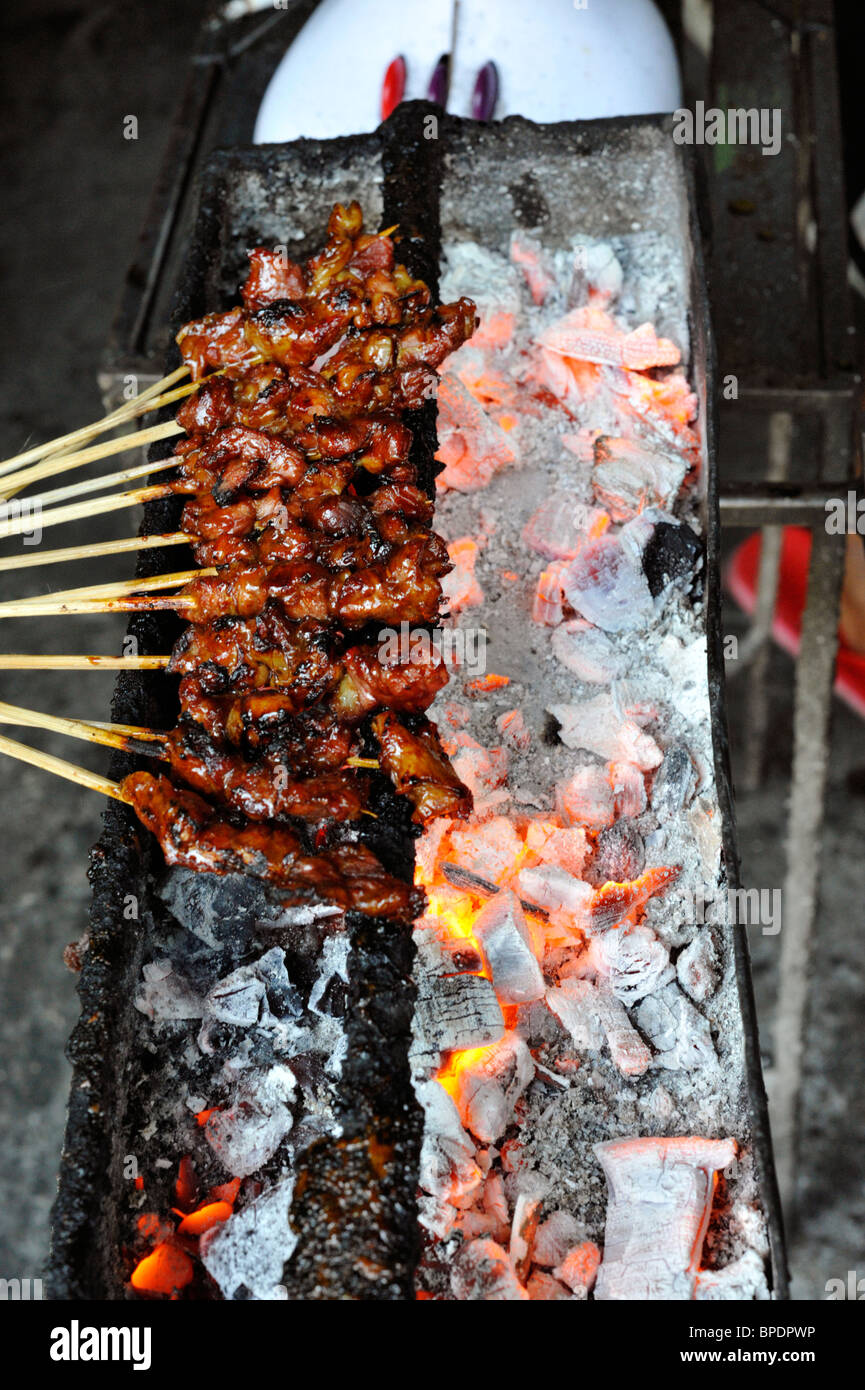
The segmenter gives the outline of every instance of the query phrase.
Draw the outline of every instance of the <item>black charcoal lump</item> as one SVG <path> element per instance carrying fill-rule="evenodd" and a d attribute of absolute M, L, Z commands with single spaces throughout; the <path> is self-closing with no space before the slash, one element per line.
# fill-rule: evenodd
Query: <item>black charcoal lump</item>
<path fill-rule="evenodd" d="M 688 525 L 659 521 L 655 525 L 651 536 L 645 546 L 642 556 L 643 569 L 653 598 L 657 597 L 672 582 L 681 584 L 687 588 L 698 569 L 702 552 L 701 541 Z"/>

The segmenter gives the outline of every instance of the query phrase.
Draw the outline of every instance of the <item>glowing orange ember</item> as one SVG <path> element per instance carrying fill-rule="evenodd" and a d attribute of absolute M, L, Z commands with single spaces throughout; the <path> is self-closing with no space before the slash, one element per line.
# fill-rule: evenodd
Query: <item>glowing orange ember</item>
<path fill-rule="evenodd" d="M 237 1197 L 241 1184 L 241 1178 L 234 1178 L 230 1182 L 211 1188 L 209 1194 L 211 1201 L 223 1201 L 233 1205 Z"/>
<path fill-rule="evenodd" d="M 226 1201 L 215 1201 L 199 1207 L 195 1211 L 184 1217 L 178 1228 L 178 1234 L 199 1237 L 215 1226 L 229 1219 L 232 1214 L 232 1205 Z"/>
<path fill-rule="evenodd" d="M 483 676 L 468 682 L 466 688 L 469 690 L 477 692 L 484 692 L 504 688 L 510 684 L 510 678 L 500 674 L 492 673 L 488 673 Z"/>
<path fill-rule="evenodd" d="M 163 1242 L 139 1262 L 131 1277 L 132 1286 L 138 1291 L 167 1295 L 172 1295 L 190 1283 L 194 1273 L 192 1260 L 186 1253 L 167 1242 Z"/>
<path fill-rule="evenodd" d="M 436 1079 L 453 1099 L 457 1092 L 459 1078 L 462 1072 L 478 1070 L 487 1059 L 495 1055 L 497 1043 L 490 1046 L 464 1049 L 450 1054 L 446 1062 L 438 1073 Z"/>
<path fill-rule="evenodd" d="M 591 916 L 598 927 L 612 927 L 620 925 L 635 914 L 651 897 L 665 888 L 679 876 L 680 866 L 651 868 L 634 880 L 619 882 L 608 882 L 594 892 L 591 903 Z"/>

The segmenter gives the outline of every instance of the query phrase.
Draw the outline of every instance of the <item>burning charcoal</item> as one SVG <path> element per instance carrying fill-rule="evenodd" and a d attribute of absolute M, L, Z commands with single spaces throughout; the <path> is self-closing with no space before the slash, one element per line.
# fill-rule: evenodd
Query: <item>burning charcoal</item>
<path fill-rule="evenodd" d="M 589 960 L 599 977 L 605 980 L 613 995 L 629 1007 L 657 989 L 670 982 L 675 977 L 675 967 L 670 963 L 668 950 L 646 925 L 639 925 L 610 931 L 592 939 L 589 951 Z"/>
<path fill-rule="evenodd" d="M 568 1301 L 573 1297 L 568 1289 L 549 1274 L 536 1269 L 532 1272 L 525 1286 L 531 1301 Z"/>
<path fill-rule="evenodd" d="M 677 959 L 676 968 L 679 984 L 696 1003 L 703 1003 L 716 992 L 720 977 L 720 963 L 717 949 L 710 930 L 706 927 L 702 927 L 689 945 L 684 948 Z"/>
<path fill-rule="evenodd" d="M 700 540 L 688 525 L 659 521 L 654 525 L 651 537 L 645 545 L 642 558 L 643 568 L 653 597 L 657 597 L 672 582 L 689 585 L 701 561 L 702 549 Z"/>
<path fill-rule="evenodd" d="M 514 232 L 511 239 L 510 250 L 511 262 L 520 268 L 525 278 L 534 303 L 543 304 L 549 295 L 556 291 L 557 285 L 554 267 L 538 241 L 522 232 Z"/>
<path fill-rule="evenodd" d="M 631 820 L 623 818 L 602 830 L 598 836 L 596 853 L 592 865 L 596 880 L 600 883 L 611 881 L 620 882 L 638 877 L 642 872 L 645 865 L 645 849 L 641 835 Z"/>
<path fill-rule="evenodd" d="M 596 1244 L 591 1241 L 584 1241 L 570 1250 L 558 1266 L 553 1271 L 554 1276 L 569 1288 L 577 1298 L 586 1299 L 596 1280 L 601 1261 L 601 1254 Z"/>
<path fill-rule="evenodd" d="M 605 883 L 593 892 L 590 910 L 589 930 L 593 933 L 605 932 L 635 918 L 651 897 L 662 892 L 677 878 L 680 871 L 679 867 L 658 866 L 648 869 L 635 880 Z"/>
<path fill-rule="evenodd" d="M 608 637 L 596 628 L 583 626 L 577 623 L 566 623 L 556 627 L 551 637 L 552 652 L 558 661 L 581 680 L 593 684 L 608 684 L 626 669 L 626 659 L 617 653 L 616 649 Z"/>
<path fill-rule="evenodd" d="M 468 607 L 479 605 L 484 601 L 483 591 L 475 576 L 475 567 L 479 548 L 477 542 L 469 537 L 462 537 L 448 544 L 447 551 L 454 569 L 442 579 L 442 593 L 447 607 L 452 615 Z"/>
<path fill-rule="evenodd" d="M 484 808 L 510 798 L 507 788 L 497 791 L 506 781 L 508 761 L 508 750 L 501 746 L 488 749 L 483 747 L 467 735 L 459 735 L 461 751 L 452 758 L 452 769 L 459 779 L 469 788 L 475 803 L 475 811 L 479 814 Z"/>
<path fill-rule="evenodd" d="M 686 462 L 680 457 L 674 458 L 646 448 L 632 440 L 600 436 L 595 440 L 592 482 L 595 497 L 617 522 L 629 521 L 650 507 L 672 505 L 680 489 L 687 470 Z"/>
<path fill-rule="evenodd" d="M 527 849 L 544 864 L 555 864 L 575 876 L 581 876 L 587 853 L 588 845 L 586 832 L 579 825 L 562 828 L 540 819 L 530 822 L 525 834 L 525 844 Z"/>
<path fill-rule="evenodd" d="M 521 1004 L 543 997 L 544 991 L 543 977 L 534 952 L 530 930 L 516 895 L 509 890 L 504 890 L 488 901 L 473 922 L 472 931 L 483 955 L 494 984 L 496 995 L 502 1004 Z"/>
<path fill-rule="evenodd" d="M 488 1236 L 496 1240 L 498 1232 L 498 1225 L 491 1216 L 473 1209 L 458 1212 L 453 1228 L 461 1233 L 465 1239 Z"/>
<path fill-rule="evenodd" d="M 448 884 L 454 885 L 457 889 L 464 889 L 472 894 L 488 898 L 495 897 L 497 890 L 496 885 L 469 870 L 464 869 L 447 861 L 442 863 L 441 868 L 442 875 Z M 527 901 L 521 899 L 520 904 L 525 911 L 533 912 L 537 915 L 546 916 L 544 912 Z M 442 891 L 437 887 L 435 896 L 440 897 Z"/>
<path fill-rule="evenodd" d="M 426 918 L 420 922 L 431 922 L 430 927 L 415 923 L 414 939 L 418 952 L 420 968 L 428 975 L 452 975 L 469 973 L 478 974 L 483 968 L 483 960 L 473 941 L 469 939 L 458 939 L 437 931 L 434 924 L 438 920 Z"/>
<path fill-rule="evenodd" d="M 571 1249 L 578 1243 L 580 1234 L 579 1224 L 569 1211 L 555 1210 L 537 1226 L 533 1247 L 533 1263 L 549 1269 L 562 1263 Z"/>
<path fill-rule="evenodd" d="M 533 1259 L 534 1240 L 542 1204 L 540 1200 L 532 1198 L 525 1193 L 521 1193 L 516 1201 L 509 1243 L 509 1256 L 519 1280 L 524 1283 Z"/>
<path fill-rule="evenodd" d="M 651 324 L 645 323 L 628 333 L 624 332 L 602 308 L 591 303 L 573 309 L 563 318 L 544 330 L 537 341 L 545 351 L 580 362 L 590 362 L 640 372 L 652 367 L 678 364 L 681 356 L 678 348 L 669 340 L 657 337 Z"/>
<path fill-rule="evenodd" d="M 451 835 L 452 853 L 450 857 L 458 864 L 497 884 L 510 871 L 522 848 L 522 842 L 510 820 L 502 816 L 496 816 L 480 825 L 454 829 Z"/>
<path fill-rule="evenodd" d="M 231 1108 L 224 1110 L 214 1110 L 208 1118 L 205 1128 L 205 1137 L 226 1171 L 235 1177 L 245 1177 L 259 1169 L 274 1153 L 292 1125 L 293 1117 L 288 1107 L 295 1095 L 296 1083 L 292 1070 L 284 1066 L 274 1066 L 269 1071 L 246 1078 L 239 1088 Z"/>
<path fill-rule="evenodd" d="M 605 302 L 615 300 L 621 292 L 623 281 L 622 267 L 611 245 L 607 242 L 581 237 L 574 242 L 574 269 L 568 297 L 568 306 L 575 309 L 589 302 L 590 291 Z"/>
<path fill-rule="evenodd" d="M 624 1076 L 643 1075 L 651 1061 L 651 1052 L 631 1025 L 624 1007 L 612 994 L 599 990 L 588 981 L 571 977 L 562 981 L 560 985 L 547 990 L 547 1003 L 580 1050 L 598 1051 L 606 1038 L 613 1061 Z"/>
<path fill-rule="evenodd" d="M 438 817 L 427 823 L 415 844 L 415 862 L 422 884 L 431 884 L 436 876 L 436 867 L 441 854 L 443 842 L 454 822 L 446 817 Z"/>
<path fill-rule="evenodd" d="M 534 1064 L 526 1044 L 516 1034 L 510 1033 L 494 1046 L 471 1053 L 468 1059 L 457 1058 L 453 1079 L 453 1096 L 459 1115 L 465 1126 L 482 1144 L 494 1143 L 501 1137 L 511 1120 L 516 1103 L 534 1076 Z"/>
<path fill-rule="evenodd" d="M 566 746 L 573 749 L 585 749 L 609 760 L 629 761 L 645 772 L 659 766 L 663 756 L 654 739 L 631 720 L 622 720 L 616 709 L 611 695 L 604 693 L 587 700 L 565 704 L 549 705 L 548 710 L 560 724 L 559 737 Z"/>
<path fill-rule="evenodd" d="M 628 818 L 639 815 L 646 809 L 647 799 L 645 777 L 639 768 L 629 761 L 611 761 L 608 765 L 608 780 L 613 791 L 615 812 L 616 816 Z"/>
<path fill-rule="evenodd" d="M 688 1300 L 694 1298 L 700 1257 L 711 1211 L 715 1172 L 728 1166 L 736 1154 L 736 1141 L 687 1137 L 679 1138 L 630 1138 L 594 1146 L 610 1186 L 604 1252 L 594 1297 L 599 1300 Z"/>
<path fill-rule="evenodd" d="M 282 1284 L 283 1268 L 296 1246 L 297 1238 L 288 1220 L 293 1188 L 293 1179 L 289 1179 L 266 1191 L 247 1207 L 231 1216 L 229 1220 L 209 1230 L 200 1238 L 199 1252 L 205 1268 L 218 1285 L 224 1298 L 230 1301 L 241 1297 L 259 1300 L 279 1300 L 288 1297 Z"/>
<path fill-rule="evenodd" d="M 467 1242 L 457 1257 L 451 1275 L 451 1287 L 455 1298 L 461 1301 L 528 1301 L 529 1295 L 517 1279 L 506 1252 L 500 1245 L 488 1238 Z"/>
<path fill-rule="evenodd" d="M 532 738 L 530 730 L 526 728 L 524 718 L 521 711 L 517 709 L 505 711 L 496 721 L 496 726 L 505 744 L 516 751 L 526 751 L 531 745 Z"/>
<path fill-rule="evenodd" d="M 555 627 L 563 620 L 564 612 L 562 595 L 568 567 L 564 561 L 557 561 L 542 570 L 538 578 L 537 585 L 532 607 L 532 621 L 540 625 Z"/>
<path fill-rule="evenodd" d="M 164 958 L 144 965 L 142 969 L 143 984 L 134 1000 L 134 1006 L 152 1020 L 160 1021 L 202 1018 L 205 1010 L 204 1001 L 184 977 L 174 972 L 170 959 Z"/>
<path fill-rule="evenodd" d="M 753 1249 L 748 1249 L 738 1259 L 719 1269 L 698 1271 L 694 1299 L 701 1301 L 736 1300 L 741 1301 L 767 1301 L 770 1297 L 763 1258 Z"/>
<path fill-rule="evenodd" d="M 438 486 L 465 492 L 475 491 L 487 486 L 496 471 L 513 461 L 515 455 L 504 431 L 487 414 L 454 372 L 448 371 L 440 375 L 437 392 L 438 410 L 438 447 L 435 457 L 445 465 L 437 480 Z"/>
<path fill-rule="evenodd" d="M 556 786 L 557 807 L 568 824 L 580 824 L 596 830 L 611 824 L 615 818 L 613 790 L 602 768 L 592 766 L 581 769 L 570 778 L 568 782 Z"/>
<path fill-rule="evenodd" d="M 522 532 L 522 539 L 529 548 L 549 560 L 573 560 L 584 542 L 592 535 L 597 535 L 608 523 L 605 511 L 575 501 L 572 493 L 557 491 L 548 496 L 531 517 Z"/>
<path fill-rule="evenodd" d="M 642 728 L 658 719 L 660 712 L 656 701 L 638 681 L 623 679 L 615 679 L 611 686 L 611 694 L 614 708 L 621 719 L 631 720 Z"/>
<path fill-rule="evenodd" d="M 607 632 L 637 631 L 645 627 L 654 613 L 654 603 L 645 577 L 633 558 L 616 536 L 604 535 L 587 543 L 568 569 L 564 588 L 565 596 L 573 608 L 591 623 Z"/>
<path fill-rule="evenodd" d="M 682 742 L 670 746 L 664 755 L 663 762 L 655 774 L 652 785 L 652 809 L 662 822 L 670 820 L 688 804 L 694 793 L 696 782 L 696 771 L 688 749 Z"/>
<path fill-rule="evenodd" d="M 518 885 L 521 893 L 532 902 L 553 911 L 564 910 L 579 917 L 587 912 L 592 896 L 591 887 L 555 864 L 549 864 L 522 870 L 518 877 Z"/>
<path fill-rule="evenodd" d="M 497 1169 L 488 1173 L 485 1180 L 482 1199 L 482 1205 L 485 1213 L 494 1225 L 493 1238 L 504 1244 L 509 1238 L 510 1228 L 509 1208 L 502 1175 Z M 488 1156 L 489 1150 L 478 1151 L 478 1161 L 481 1165 L 482 1155 Z"/>
<path fill-rule="evenodd" d="M 690 1071 L 713 1067 L 717 1062 L 708 1022 L 693 1006 L 674 983 L 670 983 L 660 992 L 643 999 L 636 1012 L 637 1024 L 658 1052 L 657 1064 L 669 1069 Z"/>
<path fill-rule="evenodd" d="M 414 1037 L 410 1052 L 410 1060 L 415 1073 L 440 1065 L 441 1052 L 487 1046 L 499 1040 L 504 1035 L 504 1021 L 492 982 L 484 977 L 471 975 L 429 977 L 418 971 L 417 976 L 418 993 L 414 1016 Z"/>
<path fill-rule="evenodd" d="M 474 1196 L 480 1189 L 483 1179 L 474 1157 L 475 1147 L 463 1128 L 454 1101 L 437 1081 L 426 1081 L 415 1085 L 417 1098 L 425 1113 L 424 1134 L 420 1157 L 418 1180 L 422 1189 L 438 1199 L 466 1201 Z"/>

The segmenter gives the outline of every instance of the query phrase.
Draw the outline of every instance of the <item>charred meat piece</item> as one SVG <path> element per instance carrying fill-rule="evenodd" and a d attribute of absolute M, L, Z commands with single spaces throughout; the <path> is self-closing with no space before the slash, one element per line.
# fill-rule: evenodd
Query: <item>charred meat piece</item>
<path fill-rule="evenodd" d="M 386 472 L 393 466 L 408 459 L 412 441 L 412 431 L 393 415 L 378 413 L 358 418 L 341 420 L 319 415 L 297 435 L 297 442 L 309 455 L 335 459 L 352 456 L 357 467 L 361 467 L 372 473 Z"/>
<path fill-rule="evenodd" d="M 229 805 L 253 820 L 274 820 L 292 817 L 310 821 L 343 821 L 359 819 L 368 800 L 368 779 L 350 771 L 319 771 L 313 777 L 297 777 L 297 765 L 281 760 L 279 743 L 272 744 L 263 758 L 255 762 L 246 761 L 237 751 L 220 745 L 200 725 L 185 723 L 164 738 L 161 747 L 162 753 L 176 775 L 195 790 L 217 802 Z"/>
<path fill-rule="evenodd" d="M 329 770 L 342 767 L 352 750 L 354 739 L 353 727 L 337 720 L 326 708 L 298 712 L 296 696 L 274 689 L 265 689 L 238 696 L 216 696 L 205 694 L 195 676 L 186 676 L 180 686 L 181 722 L 193 722 L 203 728 L 217 741 L 227 740 L 252 759 L 276 744 L 278 758 L 287 765 L 302 771 Z"/>
<path fill-rule="evenodd" d="M 388 918 L 412 920 L 424 910 L 423 892 L 389 874 L 368 848 L 355 845 L 340 846 L 319 855 L 304 854 L 299 837 L 287 827 L 262 824 L 240 827 L 216 815 L 210 804 L 194 792 L 176 788 L 167 777 L 138 772 L 124 779 L 123 789 L 142 824 L 156 836 L 168 864 L 222 874 L 242 872 L 274 883 L 284 891 L 286 906 L 317 901 Z"/>
<path fill-rule="evenodd" d="M 180 330 L 176 340 L 182 356 L 188 366 L 193 381 L 199 380 L 207 371 L 227 365 L 239 365 L 250 362 L 255 357 L 255 350 L 246 337 L 246 313 L 240 305 L 224 313 L 211 313 L 187 324 Z"/>
<path fill-rule="evenodd" d="M 296 711 L 317 703 L 340 682 L 342 665 L 332 657 L 333 633 L 327 626 L 312 620 L 293 622 L 286 620 L 276 605 L 269 604 L 263 613 L 254 618 L 229 617 L 217 620 L 206 626 L 191 626 L 183 633 L 173 650 L 168 669 L 181 675 L 195 677 L 204 695 L 242 694 L 267 687 L 279 688 L 292 700 Z"/>
<path fill-rule="evenodd" d="M 306 471 L 307 465 L 303 453 L 280 436 L 236 425 L 216 430 L 192 452 L 183 452 L 179 469 L 180 477 L 209 487 L 216 502 L 225 506 L 240 489 L 256 477 L 261 490 L 275 486 L 292 486 L 298 483 Z"/>
<path fill-rule="evenodd" d="M 223 616 L 256 617 L 269 602 L 278 601 L 288 618 L 300 621 L 309 616 L 320 621 L 337 620 L 343 627 L 360 627 L 370 620 L 393 624 L 404 622 L 431 622 L 437 617 L 441 595 L 440 577 L 449 571 L 450 565 L 445 544 L 435 535 L 423 535 L 405 543 L 387 560 L 354 570 L 341 569 L 335 574 L 322 564 L 300 559 L 267 567 L 259 564 L 231 566 L 214 575 L 193 580 L 179 592 L 188 620 L 201 626 Z"/>
<path fill-rule="evenodd" d="M 289 617 L 298 618 L 307 613 L 320 620 L 335 619 L 344 627 L 359 627 L 372 620 L 395 625 L 401 622 L 431 622 L 437 617 L 441 596 L 440 577 L 449 571 L 450 565 L 445 545 L 438 537 L 431 535 L 416 538 L 406 543 L 389 560 L 359 570 L 332 575 L 322 566 L 299 563 L 273 567 L 267 574 L 268 593 L 280 602 Z"/>
<path fill-rule="evenodd" d="M 241 289 L 241 295 L 246 308 L 255 311 L 278 299 L 302 299 L 308 290 L 302 266 L 288 259 L 284 252 L 257 247 L 249 251 L 250 271 Z"/>
<path fill-rule="evenodd" d="M 447 668 L 433 648 L 404 662 L 390 662 L 382 659 L 381 648 L 359 646 L 351 649 L 342 657 L 343 669 L 341 679 L 330 700 L 331 709 L 341 719 L 359 721 L 368 713 L 382 707 L 415 713 L 425 711 L 448 680 Z"/>
<path fill-rule="evenodd" d="M 465 818 L 470 814 L 473 805 L 470 791 L 457 777 L 440 743 L 435 725 L 429 722 L 418 732 L 412 732 L 390 712 L 383 712 L 373 717 L 372 728 L 379 745 L 381 767 L 391 779 L 398 794 L 406 796 L 414 808 L 412 819 L 423 826 L 436 817 Z"/>

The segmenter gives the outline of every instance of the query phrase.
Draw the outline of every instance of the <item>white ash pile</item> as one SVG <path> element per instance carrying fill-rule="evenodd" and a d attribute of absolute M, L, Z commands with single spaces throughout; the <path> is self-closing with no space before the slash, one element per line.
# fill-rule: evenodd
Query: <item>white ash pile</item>
<path fill-rule="evenodd" d="M 456 769 L 475 795 L 470 822 L 434 821 L 418 845 L 417 876 L 428 892 L 428 911 L 416 926 L 418 999 L 412 1065 L 426 1124 L 420 1178 L 425 1255 L 417 1280 L 420 1298 L 473 1299 L 766 1298 L 766 1237 L 750 1149 L 741 1024 L 725 902 L 709 711 L 699 496 L 700 443 L 694 396 L 681 365 L 684 315 L 670 311 L 670 287 L 683 283 L 675 249 L 639 233 L 607 244 L 584 236 L 553 252 L 520 232 L 508 246 L 448 245 L 443 293 L 470 293 L 479 306 L 482 326 L 441 372 L 438 527 L 450 544 L 449 625 L 485 635 L 486 671 L 458 668 L 432 711 Z M 655 1190 L 664 1191 L 663 1232 L 651 1216 Z"/>

